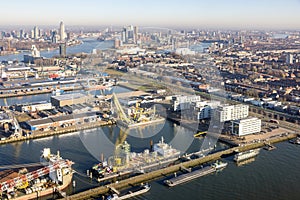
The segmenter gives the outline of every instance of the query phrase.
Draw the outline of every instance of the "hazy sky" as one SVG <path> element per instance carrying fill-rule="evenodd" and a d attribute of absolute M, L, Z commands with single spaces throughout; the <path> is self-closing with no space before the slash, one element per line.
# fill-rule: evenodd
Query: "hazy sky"
<path fill-rule="evenodd" d="M 37 0 L 7 0 L 1 2 L 0 6 L 1 10 L 0 15 L 0 25 L 56 25 L 62 20 L 67 25 L 124 25 L 131 24 L 147 26 L 183 26 L 229 28 L 287 28 L 300 29 L 300 0 L 105 0 L 49 0 L 45 1 Z"/>

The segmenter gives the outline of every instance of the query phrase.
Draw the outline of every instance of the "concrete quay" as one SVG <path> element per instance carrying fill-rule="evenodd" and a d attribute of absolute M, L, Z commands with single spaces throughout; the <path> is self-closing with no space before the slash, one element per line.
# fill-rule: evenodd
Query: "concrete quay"
<path fill-rule="evenodd" d="M 78 126 L 71 126 L 63 128 L 58 128 L 58 130 L 43 131 L 39 131 L 30 135 L 17 137 L 18 138 L 11 138 L 4 140 L 0 140 L 0 145 L 17 142 L 29 140 L 34 139 L 49 137 L 51 136 L 65 134 L 78 131 L 90 129 L 99 127 L 113 124 L 113 122 L 107 121 L 97 121 L 99 122 L 94 122 L 85 124 Z"/>

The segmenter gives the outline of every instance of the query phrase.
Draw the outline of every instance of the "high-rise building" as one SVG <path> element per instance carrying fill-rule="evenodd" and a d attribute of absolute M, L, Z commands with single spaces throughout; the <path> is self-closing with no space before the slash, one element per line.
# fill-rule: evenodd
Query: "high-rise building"
<path fill-rule="evenodd" d="M 65 27 L 63 22 L 61 20 L 60 24 L 60 26 L 59 33 L 61 42 L 62 41 L 64 41 L 66 37 L 65 31 Z"/>
<path fill-rule="evenodd" d="M 36 25 L 33 30 L 33 39 L 39 39 L 40 35 L 40 31 L 38 27 Z"/>
<path fill-rule="evenodd" d="M 137 44 L 138 38 L 138 28 L 139 27 L 135 26 L 133 28 L 133 34 L 134 32 L 133 36 L 133 40 L 135 44 Z"/>
<path fill-rule="evenodd" d="M 51 34 L 51 42 L 53 43 L 57 43 L 57 31 L 55 30 L 53 30 Z"/>
<path fill-rule="evenodd" d="M 22 28 L 20 31 L 20 39 L 23 39 L 24 37 L 24 30 Z"/>
<path fill-rule="evenodd" d="M 122 42 L 127 43 L 132 43 L 136 44 L 138 39 L 138 27 L 130 25 L 131 26 L 124 27 L 122 33 Z"/>
<path fill-rule="evenodd" d="M 61 43 L 59 47 L 59 52 L 61 57 L 66 57 L 66 43 Z"/>
<path fill-rule="evenodd" d="M 123 28 L 123 29 L 121 37 L 123 43 L 127 43 L 126 30 L 126 28 Z"/>

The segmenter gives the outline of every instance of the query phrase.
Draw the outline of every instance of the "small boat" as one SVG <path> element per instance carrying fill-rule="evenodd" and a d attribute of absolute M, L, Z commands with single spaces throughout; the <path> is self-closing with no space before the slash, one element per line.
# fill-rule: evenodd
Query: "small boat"
<path fill-rule="evenodd" d="M 289 143 L 300 145 L 300 137 L 298 137 L 296 138 L 288 141 L 291 142 Z"/>
<path fill-rule="evenodd" d="M 194 137 L 199 137 L 204 135 L 208 132 L 206 131 L 202 131 L 204 132 L 199 132 L 195 134 L 194 133 Z"/>
<path fill-rule="evenodd" d="M 238 162 L 249 159 L 250 158 L 252 158 L 258 155 L 260 151 L 259 147 L 258 149 L 254 149 L 243 152 L 237 153 L 234 157 L 234 161 Z"/>
<path fill-rule="evenodd" d="M 225 168 L 228 164 L 229 163 L 218 161 L 212 164 L 212 166 L 217 170 L 221 170 Z"/>
<path fill-rule="evenodd" d="M 107 200 L 123 200 L 134 197 L 135 196 L 143 194 L 149 191 L 151 187 L 149 184 L 143 184 L 135 190 L 129 190 L 126 194 L 122 195 L 117 195 L 119 194 L 113 193 L 113 194 L 108 196 L 106 199 Z"/>

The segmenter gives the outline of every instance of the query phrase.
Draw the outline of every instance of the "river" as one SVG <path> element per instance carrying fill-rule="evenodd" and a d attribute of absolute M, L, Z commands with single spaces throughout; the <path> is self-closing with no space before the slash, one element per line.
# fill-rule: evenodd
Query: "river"
<path fill-rule="evenodd" d="M 83 43 L 78 45 L 67 47 L 67 54 L 72 54 L 84 52 L 82 53 L 92 53 L 90 52 L 94 49 L 98 49 L 103 50 L 108 49 L 113 47 L 113 41 L 98 41 L 92 38 L 85 38 L 87 39 L 82 39 L 82 41 Z M 8 61 L 9 60 L 15 60 L 22 61 L 24 55 L 29 54 L 29 52 L 21 52 L 23 53 L 7 55 L 3 56 L 0 56 L 0 62 L 4 60 Z M 57 49 L 53 50 L 47 51 L 42 51 L 40 52 L 41 56 L 48 58 L 50 58 L 56 55 L 59 55 L 59 50 Z"/>

